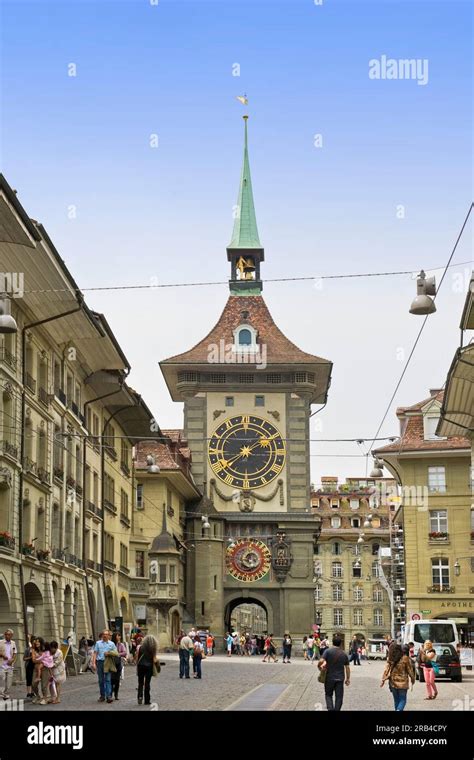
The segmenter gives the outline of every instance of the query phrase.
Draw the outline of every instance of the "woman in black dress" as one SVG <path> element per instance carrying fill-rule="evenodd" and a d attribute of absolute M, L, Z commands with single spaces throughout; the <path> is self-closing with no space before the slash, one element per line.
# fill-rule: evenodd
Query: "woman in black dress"
<path fill-rule="evenodd" d="M 138 704 L 142 704 L 144 695 L 144 705 L 150 705 L 150 683 L 155 669 L 159 671 L 158 643 L 155 637 L 147 634 L 138 647 L 136 652 L 135 659 L 137 665 L 138 687 Z"/>

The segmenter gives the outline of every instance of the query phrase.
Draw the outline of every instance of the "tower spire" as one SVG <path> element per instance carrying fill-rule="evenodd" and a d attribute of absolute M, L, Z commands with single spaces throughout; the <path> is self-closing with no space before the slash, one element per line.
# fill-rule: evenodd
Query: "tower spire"
<path fill-rule="evenodd" d="M 227 248 L 228 259 L 232 264 L 230 287 L 232 294 L 238 292 L 239 295 L 260 293 L 262 289 L 262 284 L 260 280 L 260 262 L 264 260 L 264 250 L 260 242 L 257 225 L 253 195 L 248 150 L 248 131 L 247 127 L 248 115 L 244 115 L 244 152 L 232 238 Z"/>

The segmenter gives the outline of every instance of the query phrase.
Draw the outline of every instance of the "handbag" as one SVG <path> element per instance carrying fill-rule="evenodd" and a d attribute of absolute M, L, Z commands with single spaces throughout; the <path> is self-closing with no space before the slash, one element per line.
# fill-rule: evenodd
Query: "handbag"
<path fill-rule="evenodd" d="M 318 679 L 319 682 L 324 684 L 326 680 L 327 670 L 327 668 L 323 668 L 325 669 L 321 669 L 319 674 Z"/>
<path fill-rule="evenodd" d="M 438 676 L 440 672 L 440 668 L 438 663 L 436 662 L 432 662 L 432 666 L 435 676 Z"/>
<path fill-rule="evenodd" d="M 156 678 L 161 671 L 161 668 L 159 664 L 155 663 L 153 663 L 152 676 Z"/>

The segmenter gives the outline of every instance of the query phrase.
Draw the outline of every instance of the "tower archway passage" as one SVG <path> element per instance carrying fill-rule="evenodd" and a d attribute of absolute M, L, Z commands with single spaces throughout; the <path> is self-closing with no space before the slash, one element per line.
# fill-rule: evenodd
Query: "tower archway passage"
<path fill-rule="evenodd" d="M 257 593 L 250 593 L 237 592 L 226 602 L 224 613 L 224 631 L 238 630 L 240 632 L 247 632 L 260 635 L 266 632 L 273 633 L 274 618 L 272 605 L 268 599 L 261 594 Z"/>

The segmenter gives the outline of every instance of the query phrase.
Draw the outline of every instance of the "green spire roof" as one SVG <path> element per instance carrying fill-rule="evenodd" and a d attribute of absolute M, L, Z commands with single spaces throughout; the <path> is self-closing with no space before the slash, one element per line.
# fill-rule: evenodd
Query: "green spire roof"
<path fill-rule="evenodd" d="M 227 249 L 262 249 L 258 233 L 253 197 L 248 153 L 247 130 L 247 122 L 248 116 L 244 116 L 245 130 L 244 154 L 237 205 L 237 214 L 234 224 L 232 239 Z"/>

